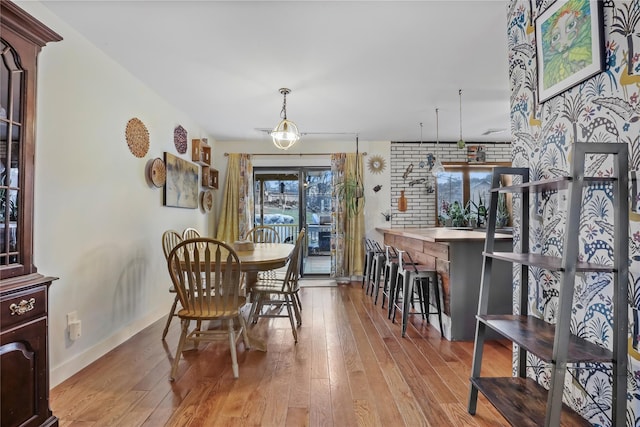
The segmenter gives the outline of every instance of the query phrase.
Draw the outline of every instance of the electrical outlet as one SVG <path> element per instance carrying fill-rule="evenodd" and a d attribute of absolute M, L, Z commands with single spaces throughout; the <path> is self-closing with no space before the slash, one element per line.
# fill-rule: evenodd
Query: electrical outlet
<path fill-rule="evenodd" d="M 67 326 L 69 326 L 73 323 L 78 321 L 77 311 L 73 311 L 68 313 L 67 314 Z"/>
<path fill-rule="evenodd" d="M 73 341 L 77 340 L 81 335 L 81 321 L 77 320 L 76 321 L 69 324 L 69 338 Z"/>

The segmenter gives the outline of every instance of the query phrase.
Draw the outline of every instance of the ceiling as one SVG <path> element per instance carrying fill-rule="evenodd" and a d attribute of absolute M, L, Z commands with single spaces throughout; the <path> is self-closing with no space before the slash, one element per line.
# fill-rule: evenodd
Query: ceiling
<path fill-rule="evenodd" d="M 73 1 L 44 0 L 44 5 L 174 106 L 190 116 L 218 141 L 270 140 L 266 131 L 279 123 L 283 99 L 278 88 L 287 87 L 292 91 L 287 97 L 287 117 L 298 125 L 304 140 L 349 140 L 357 132 L 361 141 L 421 141 L 421 121 L 423 141 L 458 141 L 460 131 L 460 88 L 462 92 L 462 135 L 467 142 L 509 141 L 509 90 L 506 21 L 508 2 L 504 0 L 432 1 Z M 504 129 L 502 133 L 482 134 L 493 129 Z M 436 131 L 436 107 L 439 117 Z"/>

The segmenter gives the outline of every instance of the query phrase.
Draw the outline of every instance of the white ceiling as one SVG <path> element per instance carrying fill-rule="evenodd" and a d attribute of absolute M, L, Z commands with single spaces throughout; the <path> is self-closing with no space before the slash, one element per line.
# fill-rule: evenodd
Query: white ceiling
<path fill-rule="evenodd" d="M 420 141 L 420 122 L 424 122 L 423 141 L 436 141 L 436 108 L 439 108 L 439 141 L 456 141 L 460 137 L 459 92 L 462 88 L 462 134 L 466 141 L 510 141 L 510 131 L 483 136 L 488 129 L 509 129 L 509 95 L 506 18 L 508 4 L 507 0 L 429 1 L 65 1 L 44 0 L 44 5 L 175 106 L 193 118 L 218 141 L 268 140 L 269 136 L 259 129 L 273 128 L 281 118 L 282 98 L 278 88 L 287 87 L 293 91 L 287 98 L 287 115 L 303 133 L 332 133 L 328 135 L 306 135 L 305 139 L 351 139 L 338 133 L 358 133 L 361 140 Z"/>

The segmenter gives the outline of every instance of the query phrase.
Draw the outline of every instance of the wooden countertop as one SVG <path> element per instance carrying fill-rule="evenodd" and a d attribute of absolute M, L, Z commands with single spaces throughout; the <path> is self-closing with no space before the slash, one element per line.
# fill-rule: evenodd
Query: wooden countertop
<path fill-rule="evenodd" d="M 404 237 L 417 239 L 429 242 L 447 242 L 470 241 L 484 241 L 486 237 L 486 231 L 465 230 L 442 227 L 436 228 L 398 228 L 394 229 L 390 228 L 376 228 L 376 230 L 382 233 L 386 233 Z M 496 233 L 495 240 L 511 240 L 512 236 L 510 234 Z"/>

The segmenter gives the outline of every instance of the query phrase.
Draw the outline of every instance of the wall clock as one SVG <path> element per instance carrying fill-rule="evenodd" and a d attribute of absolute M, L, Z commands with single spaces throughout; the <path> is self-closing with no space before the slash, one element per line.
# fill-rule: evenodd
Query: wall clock
<path fill-rule="evenodd" d="M 382 172 L 385 168 L 385 162 L 384 158 L 378 155 L 373 155 L 375 156 L 370 157 L 368 161 L 368 167 L 371 173 L 378 174 Z"/>

